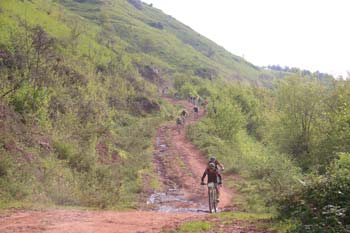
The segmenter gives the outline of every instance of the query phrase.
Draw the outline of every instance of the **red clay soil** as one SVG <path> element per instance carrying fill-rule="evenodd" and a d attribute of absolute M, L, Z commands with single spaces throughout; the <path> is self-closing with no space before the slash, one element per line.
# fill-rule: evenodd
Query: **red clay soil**
<path fill-rule="evenodd" d="M 173 156 L 167 168 L 167 171 L 176 169 L 177 171 L 172 174 L 172 178 L 176 177 L 175 181 L 177 181 L 182 189 L 186 198 L 205 207 L 207 206 L 207 190 L 206 186 L 200 186 L 200 180 L 207 166 L 208 160 L 191 142 L 186 139 L 185 130 L 181 129 L 180 134 L 176 129 L 175 123 L 161 128 L 162 130 L 158 134 L 159 137 L 164 137 L 164 127 L 168 132 L 168 140 L 167 148 L 168 156 Z M 179 105 L 185 107 L 189 114 L 189 116 L 186 120 L 186 126 L 194 123 L 205 115 L 203 109 L 199 109 L 199 113 L 196 117 L 192 110 L 192 104 L 186 101 L 180 100 L 176 100 L 168 98 L 168 101 L 175 105 Z M 223 187 L 220 192 L 221 192 L 219 208 L 223 209 L 230 206 L 232 202 L 232 198 L 234 194 L 234 190 L 228 190 L 227 188 Z M 182 171 L 178 168 L 179 166 L 174 156 L 178 156 L 182 163 Z"/>
<path fill-rule="evenodd" d="M 2 215 L 0 218 L 0 233 L 37 233 L 41 232 L 54 233 L 127 233 L 160 232 L 165 227 L 171 227 L 178 223 L 189 219 L 195 217 L 196 214 L 183 214 L 167 213 L 145 212 L 140 212 L 136 211 L 132 212 L 95 211 L 64 210 L 48 210 L 44 211 L 21 211 L 6 215 Z"/>

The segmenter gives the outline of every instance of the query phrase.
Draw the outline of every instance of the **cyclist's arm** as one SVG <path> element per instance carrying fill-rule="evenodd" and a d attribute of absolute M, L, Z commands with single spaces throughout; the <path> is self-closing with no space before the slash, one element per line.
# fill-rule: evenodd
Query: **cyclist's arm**
<path fill-rule="evenodd" d="M 224 166 L 219 162 L 218 161 L 217 166 L 218 166 L 222 169 L 220 170 L 224 170 Z"/>
<path fill-rule="evenodd" d="M 202 183 L 204 182 L 204 178 L 205 178 L 207 174 L 207 170 L 205 170 L 205 172 L 203 174 L 201 179 Z"/>

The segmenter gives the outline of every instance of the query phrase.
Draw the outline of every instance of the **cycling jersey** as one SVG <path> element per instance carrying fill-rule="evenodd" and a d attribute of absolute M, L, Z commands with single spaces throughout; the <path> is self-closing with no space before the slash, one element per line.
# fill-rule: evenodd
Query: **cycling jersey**
<path fill-rule="evenodd" d="M 203 183 L 205 177 L 208 176 L 208 180 L 207 183 L 212 183 L 210 182 L 218 183 L 218 179 L 217 177 L 218 173 L 216 169 L 207 168 L 203 174 L 202 178 L 201 179 Z"/>

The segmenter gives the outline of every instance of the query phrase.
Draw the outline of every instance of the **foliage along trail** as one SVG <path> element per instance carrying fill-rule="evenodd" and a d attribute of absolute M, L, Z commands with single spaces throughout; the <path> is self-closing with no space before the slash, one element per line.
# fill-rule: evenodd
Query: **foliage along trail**
<path fill-rule="evenodd" d="M 206 160 L 199 150 L 194 147 L 185 137 L 184 128 L 179 134 L 174 123 L 169 123 L 159 128 L 157 134 L 155 155 L 154 160 L 162 185 L 162 192 L 154 193 L 146 188 L 144 192 L 149 195 L 147 209 L 142 211 L 127 211 L 123 212 L 109 211 L 93 211 L 58 209 L 38 210 L 10 210 L 0 215 L 0 232 L 7 233 L 14 233 L 25 232 L 29 233 L 40 232 L 48 232 L 52 233 L 59 232 L 99 232 L 103 233 L 116 232 L 160 232 L 164 230 L 174 228 L 182 222 L 199 219 L 206 219 L 207 215 L 202 213 L 207 211 L 207 191 L 205 186 L 200 186 L 200 178 L 206 166 Z M 234 191 L 226 188 L 221 188 L 221 201 L 219 205 L 219 209 L 235 210 L 231 205 Z M 176 101 L 172 99 L 167 99 L 174 104 L 185 106 L 190 115 L 185 124 L 190 124 L 194 122 L 204 115 L 203 111 L 200 111 L 197 119 L 192 115 L 191 106 L 187 101 Z M 230 226 L 228 232 L 257 232 L 254 226 L 250 226 L 246 223 L 237 221 L 234 226 Z"/>

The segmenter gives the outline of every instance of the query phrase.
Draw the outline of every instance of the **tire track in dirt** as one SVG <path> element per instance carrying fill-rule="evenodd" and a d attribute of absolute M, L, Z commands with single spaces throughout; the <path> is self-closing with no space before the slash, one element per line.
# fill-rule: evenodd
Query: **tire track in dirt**
<path fill-rule="evenodd" d="M 156 143 L 156 148 L 154 158 L 154 162 L 163 185 L 163 191 L 151 195 L 149 203 L 153 204 L 153 209 L 163 212 L 206 212 L 208 208 L 207 205 L 207 186 L 200 186 L 200 179 L 207 165 L 207 161 L 204 155 L 186 138 L 185 129 L 181 129 L 180 133 L 177 131 L 175 123 L 169 123 L 160 127 L 157 132 Z M 167 101 L 185 108 L 189 114 L 186 120 L 186 126 L 194 123 L 204 116 L 204 112 L 201 108 L 197 117 L 192 111 L 192 104 L 186 101 L 166 98 Z M 229 190 L 224 187 L 221 190 L 221 194 L 219 206 L 220 209 L 230 206 L 233 194 L 233 190 Z"/>

